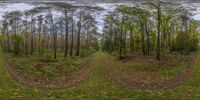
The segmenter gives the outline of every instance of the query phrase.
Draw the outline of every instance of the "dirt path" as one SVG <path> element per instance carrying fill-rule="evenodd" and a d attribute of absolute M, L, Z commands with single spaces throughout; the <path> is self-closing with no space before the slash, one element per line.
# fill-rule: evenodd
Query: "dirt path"
<path fill-rule="evenodd" d="M 76 73 L 68 79 L 60 81 L 54 81 L 46 83 L 45 82 L 41 82 L 34 78 L 29 76 L 27 76 L 17 71 L 13 65 L 5 58 L 4 57 L 3 61 L 6 66 L 7 69 L 9 73 L 15 81 L 27 87 L 43 89 L 48 89 L 52 90 L 65 88 L 69 87 L 73 87 L 72 86 L 81 82 L 85 80 L 90 77 L 89 76 L 91 71 L 91 69 L 95 62 L 94 60 L 89 61 L 89 63 L 83 67 L 80 71 Z"/>
<path fill-rule="evenodd" d="M 195 59 L 191 65 L 181 74 L 169 80 L 165 81 L 161 83 L 148 84 L 140 82 L 132 81 L 130 81 L 120 76 L 120 73 L 115 72 L 113 65 L 114 65 L 114 61 L 110 59 L 105 59 L 105 55 L 103 58 L 102 56 L 103 61 L 100 63 L 103 63 L 106 73 L 113 82 L 114 83 L 120 87 L 124 88 L 125 89 L 130 89 L 145 90 L 149 90 L 153 91 L 156 90 L 160 90 L 171 89 L 181 85 L 187 82 L 190 78 L 197 61 L 197 56 L 193 59 Z M 41 83 L 34 80 L 34 78 L 31 78 L 27 76 L 25 76 L 18 72 L 14 68 L 12 64 L 10 64 L 8 60 L 4 59 L 4 62 L 8 71 L 13 78 L 14 79 L 19 83 L 28 87 L 40 88 L 45 89 L 60 89 L 70 87 L 83 81 L 87 79 L 91 73 L 92 66 L 94 66 L 95 62 L 94 60 L 89 63 L 73 76 L 70 79 L 66 80 L 49 83 Z"/>
<path fill-rule="evenodd" d="M 185 69 L 185 71 L 181 74 L 169 80 L 165 81 L 161 83 L 157 83 L 149 84 L 141 82 L 131 81 L 128 80 L 121 76 L 120 73 L 116 72 L 114 69 L 113 64 L 114 66 L 114 61 L 110 59 L 108 60 L 109 59 L 104 60 L 105 70 L 106 68 L 107 74 L 108 74 L 110 79 L 117 85 L 120 87 L 127 89 L 131 89 L 144 90 L 151 90 L 149 91 L 160 90 L 171 89 L 181 85 L 187 82 L 190 78 L 192 74 L 193 70 L 196 65 L 197 59 L 197 54 L 194 58 L 194 60 L 190 66 Z"/>

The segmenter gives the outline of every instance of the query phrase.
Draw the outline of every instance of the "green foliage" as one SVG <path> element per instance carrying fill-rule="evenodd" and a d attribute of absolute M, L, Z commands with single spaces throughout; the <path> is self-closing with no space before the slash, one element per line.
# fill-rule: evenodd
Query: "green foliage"
<path fill-rule="evenodd" d="M 14 45 L 13 51 L 18 52 L 16 53 L 20 53 L 21 50 L 22 52 L 23 46 L 23 38 L 24 40 L 23 36 L 22 36 L 18 34 L 14 34 L 16 35 L 11 35 L 11 40 L 13 41 Z"/>
<path fill-rule="evenodd" d="M 27 32 L 26 31 L 23 35 L 23 36 L 25 39 L 29 37 L 31 33 Z"/>
<path fill-rule="evenodd" d="M 82 49 L 80 55 L 82 57 L 86 57 L 91 55 L 96 52 L 98 48 L 93 47 L 89 47 L 91 48 Z"/>
<path fill-rule="evenodd" d="M 95 49 L 97 51 L 101 50 L 100 49 L 99 42 L 97 39 L 95 42 L 91 44 L 91 46 L 92 48 L 90 49 Z"/>
<path fill-rule="evenodd" d="M 141 48 L 141 39 L 140 41 L 141 37 L 139 32 L 135 32 L 135 40 L 134 38 L 135 42 L 134 40 L 135 44 L 135 49 L 138 50 Z"/>
<path fill-rule="evenodd" d="M 158 38 L 157 37 L 157 31 L 156 29 L 158 20 L 157 19 L 154 15 L 155 12 L 151 12 L 145 9 L 143 9 L 139 7 L 130 7 L 120 6 L 117 11 L 106 16 L 105 21 L 104 31 L 102 39 L 102 47 L 104 51 L 108 52 L 113 51 L 111 52 L 118 51 L 124 51 L 130 48 L 134 48 L 134 51 L 139 52 L 137 51 L 142 51 L 144 55 L 151 53 L 151 51 L 156 51 Z M 198 49 L 199 43 L 199 33 L 197 30 L 199 25 L 199 21 L 191 20 L 189 21 L 187 14 L 184 9 L 182 12 L 178 11 L 178 7 L 173 10 L 172 11 L 173 6 L 169 4 L 167 4 L 168 6 L 167 11 L 163 11 L 161 15 L 161 19 L 160 21 L 161 25 L 160 30 L 160 45 L 159 47 L 162 52 L 166 52 L 170 53 L 175 52 L 179 52 L 182 54 L 189 54 L 189 52 L 195 51 Z M 124 44 L 125 40 L 127 42 L 129 46 L 131 42 L 130 43 L 131 38 L 133 41 L 133 45 L 132 43 L 130 47 Z M 178 14 L 176 16 L 172 15 L 174 14 Z M 132 52 L 127 52 L 130 53 L 134 53 Z M 126 37 L 124 36 L 126 33 Z M 119 48 L 123 48 L 122 50 Z M 161 10 L 162 12 L 162 7 Z"/>
<path fill-rule="evenodd" d="M 2 43 L 4 39 L 3 35 L 0 33 L 0 48 L 4 49 Z"/>
<path fill-rule="evenodd" d="M 183 69 L 178 67 L 176 68 L 175 68 L 171 70 L 167 70 L 162 72 L 161 74 L 162 78 L 167 79 L 173 78 L 174 77 L 182 72 L 183 70 Z"/>
<path fill-rule="evenodd" d="M 196 34 L 190 38 L 189 42 L 190 44 L 190 51 L 197 51 L 199 47 L 199 34 L 198 33 Z"/>
<path fill-rule="evenodd" d="M 47 67 L 44 67 L 43 69 L 44 75 L 48 75 L 46 76 L 50 78 L 55 77 L 60 77 L 59 74 L 60 73 L 59 70 L 58 70 L 51 66 Z"/>
<path fill-rule="evenodd" d="M 0 42 L 2 42 L 4 38 L 2 34 L 0 32 Z"/>
<path fill-rule="evenodd" d="M 197 29 L 194 29 L 195 32 L 189 33 L 178 32 L 176 36 L 174 46 L 173 45 L 174 50 L 178 51 L 182 51 L 186 50 L 185 51 L 187 50 L 192 51 L 196 51 L 198 49 L 199 45 L 199 33 L 196 31 L 195 30 Z M 189 35 L 184 35 L 184 34 L 188 34 Z"/>

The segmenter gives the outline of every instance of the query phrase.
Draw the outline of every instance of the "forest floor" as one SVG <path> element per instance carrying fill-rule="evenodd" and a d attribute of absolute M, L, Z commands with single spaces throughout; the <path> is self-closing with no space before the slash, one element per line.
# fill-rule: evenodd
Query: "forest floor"
<path fill-rule="evenodd" d="M 123 60 L 118 60 L 114 57 L 106 57 L 110 59 L 105 61 L 105 65 L 107 65 L 106 70 L 108 73 L 111 79 L 117 83 L 124 88 L 130 89 L 149 90 L 159 90 L 173 88 L 179 85 L 183 84 L 190 78 L 196 63 L 196 53 L 197 55 L 196 51 L 195 53 L 188 55 L 182 55 L 176 54 L 178 55 L 170 54 L 162 54 L 161 58 L 163 58 L 159 61 L 157 61 L 154 56 L 150 55 L 146 56 L 140 55 L 133 55 Z"/>
<path fill-rule="evenodd" d="M 200 97 L 200 61 L 200 53 L 197 54 L 197 58 L 193 65 L 195 65 L 194 66 L 190 68 L 194 70 L 190 72 L 192 72 L 191 77 L 189 77 L 185 84 L 180 84 L 175 87 L 163 90 L 157 90 L 153 91 L 149 90 L 127 89 L 118 85 L 114 80 L 111 80 L 109 75 L 107 69 L 110 66 L 106 65 L 108 64 L 102 63 L 109 59 L 106 54 L 100 53 L 96 53 L 94 56 L 95 63 L 91 67 L 91 71 L 88 78 L 78 84 L 75 84 L 73 87 L 65 88 L 57 90 L 50 90 L 34 88 L 27 87 L 20 84 L 15 81 L 9 73 L 6 68 L 6 65 L 2 62 L 4 61 L 1 54 L 0 61 L 0 99 L 3 100 L 50 100 L 77 99 L 95 100 L 114 99 L 156 99 L 161 100 L 159 99 L 165 100 L 174 99 L 172 100 L 183 99 L 194 99 L 198 100 Z M 186 77 L 188 76 L 187 74 Z"/>
<path fill-rule="evenodd" d="M 4 64 L 6 64 L 6 67 L 9 73 L 17 82 L 29 87 L 41 88 L 46 89 L 59 89 L 69 87 L 84 80 L 84 79 L 88 77 L 91 71 L 91 66 L 93 66 L 94 62 L 92 59 L 92 57 L 88 58 L 89 57 L 81 58 L 66 58 L 60 57 L 55 60 L 56 59 L 50 59 L 45 57 L 33 56 L 15 56 L 11 54 L 6 54 L 8 55 L 4 55 Z"/>

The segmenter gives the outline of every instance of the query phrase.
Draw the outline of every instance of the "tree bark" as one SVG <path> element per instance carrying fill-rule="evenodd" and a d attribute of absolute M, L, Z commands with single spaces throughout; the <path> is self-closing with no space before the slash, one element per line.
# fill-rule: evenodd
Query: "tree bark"
<path fill-rule="evenodd" d="M 145 50 L 145 45 L 144 32 L 145 32 L 144 29 L 145 31 L 143 22 L 140 22 L 141 28 L 141 46 L 143 55 L 146 55 Z"/>
<path fill-rule="evenodd" d="M 50 10 L 49 13 L 51 17 L 52 30 L 53 34 L 53 47 L 54 55 L 54 59 L 58 58 L 57 57 L 57 33 L 55 31 L 55 27 L 52 13 L 51 12 Z"/>
<path fill-rule="evenodd" d="M 68 51 L 68 20 L 67 11 L 65 11 L 65 19 L 66 17 L 65 21 L 66 27 L 65 28 L 66 32 L 65 37 L 65 52 L 64 57 L 67 57 Z"/>
<path fill-rule="evenodd" d="M 133 32 L 133 28 L 132 27 L 129 29 L 130 33 L 130 52 L 133 53 L 134 51 L 134 43 Z"/>
<path fill-rule="evenodd" d="M 33 14 L 31 17 L 31 22 L 32 20 L 31 25 L 31 55 L 33 55 L 33 33 L 34 35 L 33 30 L 33 25 L 34 23 L 33 18 Z"/>
<path fill-rule="evenodd" d="M 80 15 L 78 16 L 80 16 L 78 24 L 78 28 L 77 37 L 77 47 L 76 56 L 79 56 L 80 54 L 80 39 L 81 27 L 82 27 L 81 24 L 83 13 L 84 12 L 80 12 Z"/>
<path fill-rule="evenodd" d="M 41 37 L 42 25 L 42 20 L 40 20 L 39 25 L 39 57 L 41 54 Z"/>
<path fill-rule="evenodd" d="M 72 20 L 71 33 L 72 31 L 71 36 L 71 43 L 70 47 L 71 45 L 70 50 L 70 55 L 72 58 L 73 54 L 73 50 L 74 40 L 74 27 L 73 29 L 74 25 L 73 18 L 73 12 L 72 15 Z"/>
<path fill-rule="evenodd" d="M 147 43 L 147 48 L 146 46 L 147 49 L 146 50 L 147 56 L 150 52 L 150 37 L 148 29 L 147 22 L 145 22 L 145 30 L 147 37 L 147 41 L 146 39 Z"/>
<path fill-rule="evenodd" d="M 158 20 L 157 31 L 158 31 L 157 36 L 157 58 L 156 56 L 157 60 L 160 60 L 160 31 L 161 17 L 160 4 L 159 2 L 157 8 L 157 14 L 158 18 L 157 22 Z"/>

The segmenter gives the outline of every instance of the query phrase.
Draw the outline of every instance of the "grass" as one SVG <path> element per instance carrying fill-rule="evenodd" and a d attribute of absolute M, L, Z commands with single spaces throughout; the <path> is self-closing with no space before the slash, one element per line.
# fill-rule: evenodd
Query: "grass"
<path fill-rule="evenodd" d="M 191 53 L 191 55 L 178 55 L 166 54 L 162 54 L 161 59 L 162 57 L 161 61 L 158 62 L 155 58 L 154 56 L 150 55 L 146 56 L 140 55 L 137 54 L 128 56 L 126 59 L 119 60 L 114 56 L 108 56 L 114 62 L 113 71 L 114 72 L 116 73 L 124 79 L 124 78 L 130 81 L 135 81 L 145 83 L 161 83 L 167 80 L 169 80 L 179 75 L 185 71 L 191 65 L 192 61 L 195 56 L 193 56 L 197 53 Z"/>
<path fill-rule="evenodd" d="M 189 55 L 185 56 L 185 55 L 181 57 L 178 57 L 175 59 L 180 60 L 176 62 L 179 64 L 171 64 L 172 66 L 173 67 L 167 70 L 163 70 L 160 74 L 162 79 L 166 79 L 164 80 L 170 79 L 182 73 L 186 68 L 191 66 L 191 64 L 193 61 L 191 60 L 194 60 L 194 57 L 191 56 L 195 56 L 196 53 Z M 180 56 L 179 54 L 178 56 Z"/>
<path fill-rule="evenodd" d="M 174 100 L 180 99 L 191 100 L 199 100 L 200 98 L 200 62 L 197 62 L 197 65 L 196 65 L 192 76 L 190 80 L 185 84 L 176 88 L 168 90 L 158 91 L 149 91 L 129 90 L 125 90 L 120 88 L 110 81 L 105 72 L 103 64 L 101 63 L 104 58 L 105 60 L 105 54 L 100 53 L 95 54 L 96 63 L 94 67 L 93 65 L 92 73 L 89 79 L 71 88 L 64 89 L 60 90 L 56 90 L 52 91 L 48 90 L 35 89 L 29 88 L 22 86 L 14 81 L 11 77 L 6 70 L 1 57 L 0 60 L 0 100 L 61 100 L 65 99 L 70 100 L 107 100 L 114 99 L 112 100 L 121 99 L 131 99 L 129 100 L 136 99 L 142 100 L 146 99 L 167 100 L 171 99 Z M 198 61 L 200 61 L 200 54 L 198 54 Z"/>
<path fill-rule="evenodd" d="M 182 72 L 183 72 L 184 68 L 182 67 L 177 67 L 175 68 L 174 68 L 170 70 L 166 70 L 161 72 L 161 78 L 165 78 L 163 79 L 166 80 L 174 77 L 178 75 Z"/>
<path fill-rule="evenodd" d="M 60 57 L 56 59 L 57 60 L 51 58 L 47 58 L 43 56 L 15 56 L 11 54 L 6 55 L 6 58 L 9 59 L 14 66 L 18 71 L 27 75 L 30 75 L 37 78 L 43 78 L 41 79 L 47 78 L 51 80 L 59 80 L 64 79 L 71 76 L 74 72 L 76 72 L 82 68 L 87 62 L 88 58 L 86 57 L 78 57 L 71 59 L 73 58 L 66 58 Z"/>

